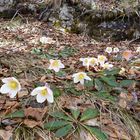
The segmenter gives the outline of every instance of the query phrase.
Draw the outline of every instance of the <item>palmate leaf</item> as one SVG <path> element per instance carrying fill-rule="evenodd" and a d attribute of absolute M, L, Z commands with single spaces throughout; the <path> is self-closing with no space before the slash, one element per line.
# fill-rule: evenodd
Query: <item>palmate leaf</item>
<path fill-rule="evenodd" d="M 69 124 L 59 129 L 55 132 L 55 136 L 59 138 L 63 137 L 69 134 L 72 130 L 72 125 Z"/>
<path fill-rule="evenodd" d="M 71 109 L 71 113 L 75 120 L 76 119 L 79 117 L 80 113 L 81 112 L 77 109 L 78 110 Z"/>
<path fill-rule="evenodd" d="M 59 97 L 61 94 L 61 90 L 58 88 L 56 88 L 52 87 L 52 89 L 54 97 Z"/>
<path fill-rule="evenodd" d="M 94 85 L 94 84 L 93 80 L 89 80 L 91 81 L 85 81 L 85 82 L 84 86 L 87 87 L 93 87 Z"/>
<path fill-rule="evenodd" d="M 64 113 L 60 111 L 55 111 L 57 112 L 50 113 L 51 116 L 55 118 L 58 118 L 64 120 L 71 121 L 73 120 Z"/>
<path fill-rule="evenodd" d="M 94 92 L 94 96 L 95 94 L 97 98 L 98 97 L 100 99 L 101 99 L 113 102 L 117 101 L 117 97 L 112 95 L 107 92 Z"/>
<path fill-rule="evenodd" d="M 86 129 L 99 140 L 108 140 L 108 138 L 107 133 L 106 135 L 103 131 L 102 132 L 100 128 L 88 126 L 85 126 Z"/>
<path fill-rule="evenodd" d="M 25 117 L 24 112 L 23 110 L 18 110 L 12 113 L 7 114 L 4 118 L 24 118 Z"/>
<path fill-rule="evenodd" d="M 59 121 L 52 121 L 44 124 L 44 129 L 51 130 L 55 130 L 64 126 L 70 123 L 67 121 L 57 120 Z"/>
<path fill-rule="evenodd" d="M 120 87 L 128 87 L 132 85 L 133 85 L 134 81 L 135 80 L 123 80 L 119 83 Z"/>
<path fill-rule="evenodd" d="M 99 115 L 99 111 L 96 109 L 89 108 L 85 110 L 81 116 L 80 122 L 81 121 L 82 121 L 94 118 L 98 116 Z"/>
<path fill-rule="evenodd" d="M 120 70 L 120 68 L 115 68 L 111 70 L 105 70 L 102 72 L 106 75 L 115 75 L 119 74 Z"/>
<path fill-rule="evenodd" d="M 95 84 L 95 88 L 99 91 L 102 91 L 104 89 L 104 85 L 102 81 L 98 78 L 94 79 Z"/>
<path fill-rule="evenodd" d="M 116 78 L 113 76 L 108 77 L 110 76 L 107 77 L 103 76 L 102 75 L 101 80 L 107 84 L 112 87 L 117 87 L 118 85 L 117 81 L 116 83 Z"/>

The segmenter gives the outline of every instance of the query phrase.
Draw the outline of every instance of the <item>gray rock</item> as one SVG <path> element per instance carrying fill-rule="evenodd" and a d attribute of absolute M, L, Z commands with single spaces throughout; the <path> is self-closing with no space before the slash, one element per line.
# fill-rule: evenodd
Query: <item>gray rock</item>
<path fill-rule="evenodd" d="M 10 7 L 14 4 L 14 0 L 0 0 L 0 12 L 2 12 Z"/>

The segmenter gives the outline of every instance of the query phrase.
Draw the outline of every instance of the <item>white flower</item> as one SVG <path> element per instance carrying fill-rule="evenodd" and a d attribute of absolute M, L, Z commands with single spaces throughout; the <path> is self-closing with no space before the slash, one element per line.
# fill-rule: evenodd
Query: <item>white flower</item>
<path fill-rule="evenodd" d="M 89 66 L 89 58 L 88 57 L 86 58 L 80 58 L 80 61 L 84 62 L 81 64 L 84 66 Z"/>
<path fill-rule="evenodd" d="M 97 59 L 99 64 L 102 65 L 106 62 L 104 61 L 108 61 L 107 60 L 106 56 L 102 55 L 98 55 L 98 58 Z"/>
<path fill-rule="evenodd" d="M 2 79 L 3 84 L 4 83 L 0 89 L 0 91 L 2 94 L 6 94 L 9 93 L 10 98 L 14 98 L 19 91 L 21 90 L 21 86 L 19 82 L 16 78 L 12 77 L 10 77 Z"/>
<path fill-rule="evenodd" d="M 36 94 L 36 99 L 38 103 L 43 103 L 47 98 L 47 100 L 49 103 L 53 103 L 54 102 L 53 93 L 49 86 L 45 85 L 47 86 L 38 87 L 34 89 L 31 93 L 32 96 L 35 96 Z"/>
<path fill-rule="evenodd" d="M 59 72 L 60 69 L 66 67 L 62 64 L 61 60 L 54 60 L 50 59 L 50 65 L 48 69 L 52 70 L 50 69 L 52 69 L 56 72 Z"/>
<path fill-rule="evenodd" d="M 118 53 L 120 51 L 119 48 L 115 47 L 113 50 L 114 53 Z"/>
<path fill-rule="evenodd" d="M 107 47 L 105 51 L 106 52 L 110 54 L 111 52 L 112 54 L 112 48 L 111 47 Z"/>
<path fill-rule="evenodd" d="M 136 52 L 140 53 L 140 47 L 138 47 L 136 51 Z"/>
<path fill-rule="evenodd" d="M 54 44 L 55 42 L 52 38 L 43 36 L 40 38 L 40 42 L 43 44 Z"/>
<path fill-rule="evenodd" d="M 92 57 L 93 58 L 89 58 L 89 65 L 93 67 L 98 64 L 98 62 L 96 58 Z"/>
<path fill-rule="evenodd" d="M 92 57 L 89 57 L 85 58 L 80 58 L 80 62 L 81 60 L 83 62 L 83 66 L 86 66 L 88 69 L 90 65 L 91 66 L 93 67 L 98 64 L 98 62 L 96 58 Z"/>
<path fill-rule="evenodd" d="M 119 48 L 115 47 L 113 50 L 114 53 L 118 53 L 119 52 Z"/>
<path fill-rule="evenodd" d="M 92 79 L 88 76 L 87 75 L 85 72 L 80 72 L 73 74 L 72 78 L 73 76 L 74 79 L 74 83 L 78 83 L 79 81 L 83 86 L 84 84 L 84 80 L 90 80 Z"/>
<path fill-rule="evenodd" d="M 107 63 L 105 63 L 101 66 L 105 69 L 110 69 L 114 66 L 111 64 L 110 65 L 107 61 Z"/>

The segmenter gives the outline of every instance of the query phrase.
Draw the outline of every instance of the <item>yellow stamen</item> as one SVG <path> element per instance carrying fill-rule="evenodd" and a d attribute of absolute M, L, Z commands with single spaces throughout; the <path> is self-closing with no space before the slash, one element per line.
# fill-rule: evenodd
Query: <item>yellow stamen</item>
<path fill-rule="evenodd" d="M 105 59 L 102 55 L 99 59 L 100 61 L 104 61 Z"/>
<path fill-rule="evenodd" d="M 93 58 L 90 62 L 91 64 L 95 64 L 95 60 Z"/>
<path fill-rule="evenodd" d="M 14 90 L 18 87 L 18 83 L 14 81 L 10 81 L 8 85 L 9 85 L 10 88 Z"/>
<path fill-rule="evenodd" d="M 56 60 L 54 60 L 52 64 L 53 67 L 58 67 L 59 66 L 59 62 Z"/>
<path fill-rule="evenodd" d="M 41 95 L 44 96 L 48 95 L 47 94 L 47 90 L 45 89 L 41 91 Z"/>
<path fill-rule="evenodd" d="M 80 80 L 84 79 L 84 74 L 79 74 L 79 80 Z"/>
<path fill-rule="evenodd" d="M 87 64 L 88 63 L 88 59 L 85 59 L 85 63 Z"/>

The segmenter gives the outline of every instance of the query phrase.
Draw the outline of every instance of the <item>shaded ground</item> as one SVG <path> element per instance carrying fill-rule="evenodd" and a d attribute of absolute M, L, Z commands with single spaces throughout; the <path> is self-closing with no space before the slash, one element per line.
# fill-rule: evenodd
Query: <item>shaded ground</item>
<path fill-rule="evenodd" d="M 18 78 L 22 85 L 22 94 L 19 94 L 20 98 L 20 102 L 0 94 L 0 105 L 1 127 L 0 134 L 3 138 L 7 131 L 7 138 L 12 135 L 11 132 L 14 131 L 14 139 L 32 139 L 55 139 L 54 134 L 46 130 L 42 130 L 41 128 L 44 122 L 50 120 L 48 113 L 57 110 L 63 110 L 63 112 L 69 113 L 69 110 L 77 108 L 82 112 L 89 107 L 98 108 L 100 111 L 100 116 L 90 122 L 90 125 L 95 126 L 100 126 L 108 135 L 110 140 L 129 140 L 134 139 L 138 140 L 140 136 L 139 126 L 140 122 L 139 118 L 140 116 L 140 101 L 139 103 L 140 95 L 140 62 L 139 60 L 140 54 L 136 52 L 137 47 L 140 47 L 139 43 L 135 43 L 129 44 L 129 41 L 117 42 L 98 42 L 87 36 L 72 34 L 67 33 L 49 26 L 45 23 L 27 19 L 27 20 L 24 24 L 21 20 L 5 21 L 1 20 L 0 23 L 0 80 L 4 77 L 14 76 Z M 98 94 L 93 94 L 93 91 L 97 91 L 96 86 L 92 85 L 88 90 L 84 91 L 84 87 L 80 85 L 73 85 L 71 75 L 80 70 L 86 71 L 79 61 L 79 58 L 91 56 L 96 58 L 99 54 L 103 54 L 107 56 L 109 60 L 115 67 L 119 68 L 124 67 L 126 70 L 123 75 L 117 76 L 117 80 L 124 79 L 134 80 L 136 83 L 124 88 L 128 93 L 124 95 L 123 92 L 117 95 L 113 93 L 103 98 Z M 37 104 L 33 97 L 29 96 L 32 89 L 38 85 L 42 85 L 46 82 L 49 83 L 54 90 L 59 89 L 60 91 L 55 93 L 56 102 L 52 105 L 45 103 L 41 104 Z M 61 59 L 66 68 L 56 75 L 56 79 L 53 79 L 53 73 L 47 69 L 48 67 L 50 58 L 54 58 Z M 81 136 L 73 132 L 63 139 L 80 140 L 84 134 L 86 139 L 92 140 L 97 139 L 80 132 Z M 25 117 L 4 118 L 4 116 L 10 113 L 21 109 L 24 110 Z M 43 35 L 53 38 L 56 42 L 53 44 L 49 44 L 43 45 L 39 43 L 39 38 Z M 109 46 L 113 47 L 117 47 L 121 50 L 117 57 L 114 54 L 110 56 L 103 51 Z M 121 55 L 123 51 L 128 49 L 133 51 L 133 57 L 129 62 L 122 59 Z M 91 70 L 89 74 L 94 78 L 98 78 L 98 74 L 97 71 L 101 69 L 97 67 L 97 68 Z M 72 88 L 77 90 L 69 90 Z M 137 63 L 133 62 L 137 60 Z"/>

